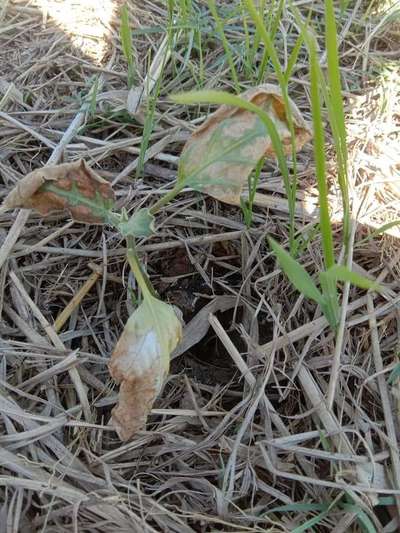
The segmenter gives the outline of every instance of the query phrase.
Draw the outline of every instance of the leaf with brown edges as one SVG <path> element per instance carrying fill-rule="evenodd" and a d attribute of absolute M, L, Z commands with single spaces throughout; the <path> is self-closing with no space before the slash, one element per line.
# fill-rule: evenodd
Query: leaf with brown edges
<path fill-rule="evenodd" d="M 154 402 L 161 390 L 165 379 L 168 375 L 171 353 L 176 347 L 182 336 L 182 326 L 172 306 L 161 301 L 147 293 L 140 305 L 129 318 L 121 335 L 113 351 L 109 365 L 110 374 L 120 385 L 118 405 L 112 410 L 112 419 L 113 425 L 121 440 L 128 440 L 139 430 L 143 428 Z"/>
<path fill-rule="evenodd" d="M 183 148 L 179 166 L 179 178 L 195 190 L 208 194 L 221 201 L 235 205 L 240 205 L 240 199 L 243 186 L 247 183 L 250 174 L 262 157 L 275 157 L 273 144 L 260 118 L 252 111 L 228 105 L 221 105 L 191 136 Z M 292 151 L 291 135 L 284 102 L 280 89 L 272 85 L 262 85 L 245 92 L 239 97 L 261 108 L 274 123 L 285 153 L 290 155 Z M 293 101 L 289 100 L 294 128 L 295 147 L 298 151 L 311 137 L 311 130 Z"/>
<path fill-rule="evenodd" d="M 19 207 L 36 209 L 44 217 L 56 212 L 68 211 L 74 220 L 85 223 L 102 224 L 109 222 L 111 213 L 114 203 L 114 193 L 109 183 L 94 172 L 82 159 L 81 160 L 77 162 L 45 167 L 34 171 L 24 177 L 6 197 L 3 204 L 3 209 L 10 209 Z"/>

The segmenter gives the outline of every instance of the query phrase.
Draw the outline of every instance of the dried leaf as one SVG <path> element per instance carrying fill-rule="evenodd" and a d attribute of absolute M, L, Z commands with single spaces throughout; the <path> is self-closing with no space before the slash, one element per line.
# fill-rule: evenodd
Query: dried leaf
<path fill-rule="evenodd" d="M 24 177 L 8 195 L 3 204 L 3 208 L 8 209 L 19 207 L 36 209 L 41 215 L 46 216 L 52 213 L 67 210 L 76 221 L 95 224 L 102 224 L 108 221 L 114 202 L 114 193 L 110 184 L 95 173 L 82 159 L 81 160 L 77 162 L 45 167 L 34 171 Z"/>
<path fill-rule="evenodd" d="M 127 440 L 133 436 L 135 432 L 143 427 L 154 402 L 161 390 L 165 378 L 169 370 L 170 354 L 176 347 L 182 336 L 182 325 L 176 315 L 173 307 L 151 296 L 147 295 L 141 304 L 130 317 L 113 351 L 109 365 L 111 376 L 120 384 L 119 400 L 118 405 L 112 410 L 112 418 L 113 424 L 121 440 Z"/>
<path fill-rule="evenodd" d="M 249 111 L 234 107 L 223 105 L 213 114 L 192 134 L 183 149 L 180 161 L 179 176 L 193 189 L 210 195 L 221 201 L 235 205 L 240 205 L 241 191 L 251 172 L 262 157 L 271 157 L 275 155 L 271 139 L 266 132 L 263 124 L 257 115 Z M 291 137 L 287 121 L 285 106 L 279 89 L 271 85 L 263 85 L 246 91 L 240 97 L 262 108 L 273 121 L 282 142 L 285 153 L 291 154 Z M 290 101 L 295 133 L 296 150 L 300 150 L 311 137 L 311 130 L 294 103 Z"/>

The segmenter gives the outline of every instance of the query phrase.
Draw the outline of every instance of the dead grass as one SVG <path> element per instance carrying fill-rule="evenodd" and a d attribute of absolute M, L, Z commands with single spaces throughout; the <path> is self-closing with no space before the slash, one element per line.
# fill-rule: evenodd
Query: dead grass
<path fill-rule="evenodd" d="M 105 365 L 133 305 L 125 289 L 135 287 L 124 263 L 124 244 L 110 229 L 85 226 L 54 217 L 44 221 L 27 210 L 0 216 L 0 531 L 199 532 L 291 531 L 323 512 L 314 531 L 362 532 L 360 516 L 367 516 L 378 532 L 398 531 L 400 483 L 398 408 L 400 393 L 398 381 L 390 385 L 387 378 L 399 359 L 399 229 L 394 226 L 387 235 L 366 239 L 373 229 L 400 218 L 399 157 L 399 33 L 391 15 L 367 14 L 359 1 L 348 7 L 341 26 L 342 69 L 347 105 L 354 206 L 360 209 L 354 235 L 354 268 L 377 278 L 386 288 L 379 296 L 350 289 L 343 325 L 343 342 L 340 353 L 334 354 L 334 337 L 318 310 L 290 287 L 265 246 L 267 233 L 287 241 L 287 204 L 278 170 L 272 167 L 262 175 L 261 192 L 251 231 L 246 229 L 239 210 L 186 191 L 157 218 L 159 235 L 139 244 L 148 270 L 162 298 L 181 307 L 187 324 L 183 343 L 175 355 L 172 371 L 146 430 L 122 446 L 108 422 L 117 395 Z M 171 106 L 166 95 L 202 83 L 210 87 L 233 87 L 221 43 L 213 33 L 205 2 L 194 2 L 195 23 L 177 23 L 173 50 L 165 67 L 142 176 L 133 180 L 141 145 L 147 98 L 134 116 L 127 114 L 126 66 L 119 46 L 117 2 L 96 10 L 98 3 L 88 2 L 77 14 L 76 2 L 7 0 L 0 9 L 0 200 L 24 174 L 47 163 L 84 158 L 103 176 L 115 184 L 118 202 L 129 210 L 151 203 L 171 187 L 182 142 L 204 115 L 204 111 Z M 138 84 L 150 70 L 160 76 L 155 54 L 164 41 L 167 16 L 163 2 L 129 2 L 134 27 Z M 320 243 L 314 232 L 317 203 L 311 146 L 299 155 L 298 233 L 305 237 L 301 260 L 313 274 L 321 266 Z M 305 116 L 309 116 L 307 65 L 301 54 L 290 85 L 290 94 Z M 243 50 L 242 16 L 228 3 L 221 5 L 230 16 L 225 31 L 236 52 Z M 290 20 L 283 17 L 277 37 L 282 61 L 286 61 L 295 37 Z M 327 405 L 326 398 L 333 360 L 339 363 L 333 406 Z M 236 63 L 245 87 L 254 83 L 245 61 Z M 67 19 L 56 21 L 63 5 L 68 5 L 74 28 L 66 28 Z M 202 62 L 194 45 L 197 28 L 203 32 Z M 313 21 L 321 20 L 322 4 L 314 4 Z M 332 206 L 337 195 L 332 182 Z M 280 505 L 290 505 L 283 511 L 273 511 Z M 80 305 L 70 304 L 79 293 Z M 305 13 L 312 4 L 301 2 Z"/>

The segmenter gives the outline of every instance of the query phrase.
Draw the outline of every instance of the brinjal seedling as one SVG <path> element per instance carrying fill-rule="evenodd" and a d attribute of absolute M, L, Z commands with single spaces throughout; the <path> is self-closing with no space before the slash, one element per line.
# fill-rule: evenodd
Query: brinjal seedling
<path fill-rule="evenodd" d="M 142 293 L 142 301 L 130 317 L 112 353 L 109 365 L 110 374 L 120 385 L 119 402 L 112 412 L 114 427 L 122 440 L 130 439 L 146 422 L 147 417 L 168 373 L 170 356 L 182 337 L 182 325 L 173 307 L 159 299 L 141 263 L 136 250 L 135 239 L 155 235 L 154 218 L 158 211 L 186 187 L 210 195 L 223 202 L 240 206 L 242 189 L 260 160 L 266 157 L 282 157 L 291 151 L 291 140 L 286 121 L 285 105 L 278 89 L 272 86 L 261 86 L 245 92 L 241 97 L 233 96 L 204 122 L 191 136 L 184 147 L 180 160 L 177 180 L 174 187 L 149 208 L 138 209 L 130 218 L 124 209 L 115 211 L 114 193 L 109 183 L 98 175 L 82 160 L 35 170 L 20 180 L 4 201 L 2 210 L 20 207 L 34 209 L 44 216 L 57 212 L 67 212 L 76 222 L 112 226 L 126 239 L 126 258 Z M 300 149 L 311 136 L 309 128 L 294 104 L 290 102 L 296 130 L 296 148 Z"/>

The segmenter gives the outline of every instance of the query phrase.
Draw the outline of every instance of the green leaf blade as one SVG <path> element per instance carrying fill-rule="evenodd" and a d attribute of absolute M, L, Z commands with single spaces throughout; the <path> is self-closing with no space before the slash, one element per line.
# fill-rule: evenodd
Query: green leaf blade
<path fill-rule="evenodd" d="M 132 236 L 137 238 L 142 237 L 147 237 L 151 236 L 154 232 L 154 216 L 151 214 L 150 209 L 142 208 L 137 211 L 128 219 L 126 213 L 123 213 L 121 220 L 118 224 L 117 228 L 124 237 Z"/>
<path fill-rule="evenodd" d="M 348 247 L 350 227 L 350 200 L 349 195 L 347 138 L 341 81 L 337 33 L 336 18 L 334 7 L 332 0 L 325 0 L 325 39 L 327 55 L 327 68 L 328 80 L 325 97 L 336 150 L 338 167 L 338 179 L 342 197 L 343 205 L 343 231 L 345 246 Z"/>
<path fill-rule="evenodd" d="M 388 384 L 390 385 L 394 385 L 400 378 L 400 363 L 397 363 L 393 369 L 392 370 L 388 378 Z"/>
<path fill-rule="evenodd" d="M 121 10 L 121 14 L 120 37 L 122 50 L 128 65 L 128 88 L 131 88 L 133 85 L 135 80 L 134 67 L 134 59 L 132 39 L 132 32 L 130 26 L 129 17 L 129 13 L 127 5 L 125 3 Z"/>
<path fill-rule="evenodd" d="M 380 291 L 381 287 L 377 282 L 369 279 L 351 270 L 345 266 L 341 265 L 335 265 L 323 273 L 326 277 L 326 278 L 331 280 L 336 281 L 348 282 L 362 289 Z"/>
<path fill-rule="evenodd" d="M 273 239 L 269 237 L 268 240 L 270 245 L 278 260 L 280 267 L 298 291 L 306 297 L 311 299 L 318 303 L 321 307 L 325 307 L 325 299 L 306 270 L 295 260 L 291 256 L 288 252 Z"/>

